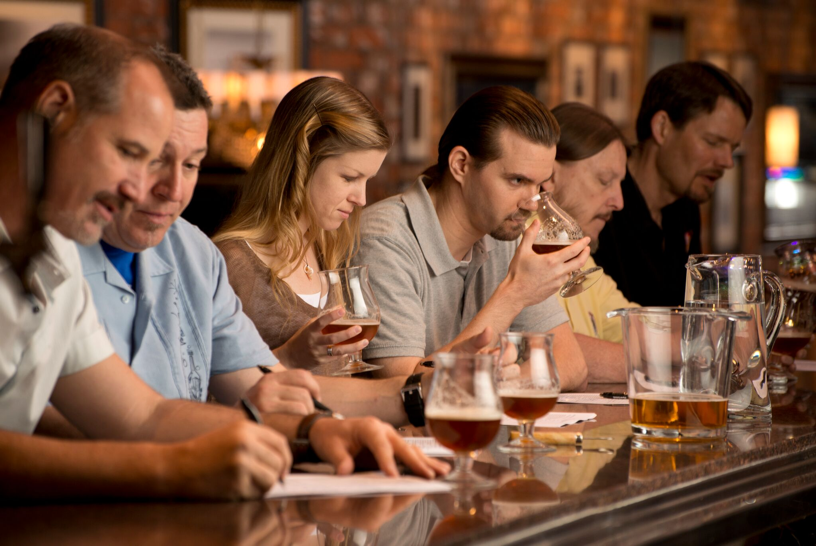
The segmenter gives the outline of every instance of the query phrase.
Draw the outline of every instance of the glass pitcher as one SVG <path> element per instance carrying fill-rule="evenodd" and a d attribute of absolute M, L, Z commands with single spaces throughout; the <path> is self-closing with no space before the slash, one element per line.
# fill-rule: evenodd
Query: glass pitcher
<path fill-rule="evenodd" d="M 687 266 L 685 297 L 685 307 L 746 312 L 751 318 L 738 324 L 734 342 L 728 411 L 730 419 L 750 419 L 769 420 L 771 416 L 767 366 L 769 350 L 778 335 L 785 309 L 782 284 L 775 274 L 762 270 L 761 256 L 755 255 L 690 255 Z M 765 305 L 765 285 L 768 289 L 769 302 Z"/>

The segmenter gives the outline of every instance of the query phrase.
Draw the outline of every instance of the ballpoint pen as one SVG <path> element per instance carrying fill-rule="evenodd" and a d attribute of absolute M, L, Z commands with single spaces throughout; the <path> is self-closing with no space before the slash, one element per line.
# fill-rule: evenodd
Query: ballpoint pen
<path fill-rule="evenodd" d="M 314 403 L 315 408 L 323 412 L 331 414 L 332 417 L 336 419 L 344 419 L 343 415 L 335 412 L 328 407 L 324 404 L 312 397 L 313 405 Z M 257 368 L 264 374 L 274 373 L 267 367 L 262 365 L 258 365 Z"/>
<path fill-rule="evenodd" d="M 265 424 L 261 415 L 256 406 L 244 396 L 240 397 L 240 402 L 243 410 L 249 419 L 257 424 L 261 425 L 265 425 Z M 282 474 L 279 477 L 279 483 L 283 484 L 284 482 Z"/>
<path fill-rule="evenodd" d="M 623 392 L 624 393 L 610 392 L 604 392 L 599 395 L 603 398 L 610 399 L 628 399 L 628 397 L 627 393 Z"/>

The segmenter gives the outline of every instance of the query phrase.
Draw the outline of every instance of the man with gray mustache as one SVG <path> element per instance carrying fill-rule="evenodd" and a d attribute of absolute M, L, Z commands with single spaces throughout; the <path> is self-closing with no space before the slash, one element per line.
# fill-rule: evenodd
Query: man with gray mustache
<path fill-rule="evenodd" d="M 733 156 L 752 113 L 752 101 L 740 84 L 726 72 L 710 64 L 701 62 L 683 62 L 666 67 L 653 76 L 647 84 L 636 123 L 638 142 L 627 162 L 627 175 L 621 185 L 625 207 L 615 213 L 600 235 L 595 260 L 616 282 L 626 298 L 642 305 L 682 305 L 685 285 L 685 265 L 690 254 L 701 253 L 699 204 L 708 201 L 714 193 L 715 183 L 734 165 Z"/>

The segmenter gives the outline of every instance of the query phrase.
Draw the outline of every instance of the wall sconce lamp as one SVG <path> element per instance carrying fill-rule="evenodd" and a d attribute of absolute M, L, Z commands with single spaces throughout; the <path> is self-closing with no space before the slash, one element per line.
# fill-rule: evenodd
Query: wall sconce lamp
<path fill-rule="evenodd" d="M 777 105 L 769 108 L 766 113 L 766 137 L 765 160 L 767 167 L 794 167 L 798 165 L 799 149 L 799 113 L 795 107 Z"/>

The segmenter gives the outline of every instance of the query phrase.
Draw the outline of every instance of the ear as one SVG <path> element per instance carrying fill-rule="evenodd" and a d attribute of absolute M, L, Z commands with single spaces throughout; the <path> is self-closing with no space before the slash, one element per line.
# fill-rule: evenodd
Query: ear
<path fill-rule="evenodd" d="M 52 131 L 70 127 L 77 117 L 77 110 L 76 99 L 70 84 L 62 80 L 57 80 L 49 83 L 41 93 L 34 104 L 34 110 L 48 119 Z"/>
<path fill-rule="evenodd" d="M 665 141 L 669 133 L 673 129 L 673 125 L 666 111 L 661 110 L 654 114 L 651 120 L 651 130 L 653 138 L 657 144 L 662 145 Z"/>
<path fill-rule="evenodd" d="M 472 159 L 468 151 L 462 146 L 456 146 L 451 151 L 448 158 L 448 167 L 453 177 L 457 182 L 462 183 L 466 175 L 472 166 Z"/>

